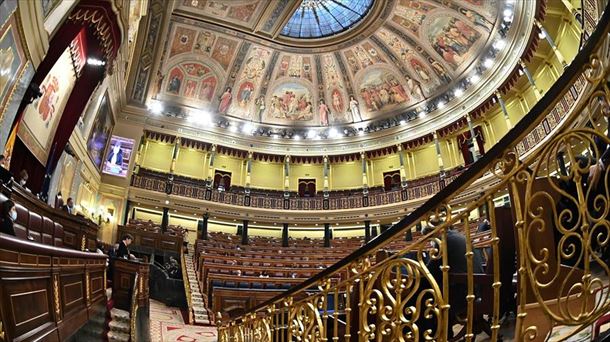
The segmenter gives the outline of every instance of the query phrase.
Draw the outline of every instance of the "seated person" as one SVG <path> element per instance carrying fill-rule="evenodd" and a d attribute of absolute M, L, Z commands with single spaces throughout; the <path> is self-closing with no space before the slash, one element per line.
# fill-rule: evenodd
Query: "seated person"
<path fill-rule="evenodd" d="M 6 234 L 15 236 L 15 232 L 14 229 L 13 224 L 17 217 L 17 213 L 15 205 L 13 201 L 7 199 L 0 207 L 0 232 Z"/>
<path fill-rule="evenodd" d="M 22 169 L 19 174 L 18 177 L 17 181 L 21 186 L 25 188 L 29 177 L 28 172 L 24 169 Z"/>
<path fill-rule="evenodd" d="M 75 214 L 74 207 L 74 202 L 72 198 L 70 196 L 67 200 L 67 201 L 66 205 L 62 206 L 62 210 L 68 213 L 69 214 Z"/>
<path fill-rule="evenodd" d="M 131 259 L 136 259 L 134 255 L 130 253 L 129 249 L 127 247 L 132 243 L 133 239 L 133 237 L 129 234 L 125 234 L 122 239 L 119 243 L 118 249 L 116 253 L 116 257 L 118 258 Z"/>

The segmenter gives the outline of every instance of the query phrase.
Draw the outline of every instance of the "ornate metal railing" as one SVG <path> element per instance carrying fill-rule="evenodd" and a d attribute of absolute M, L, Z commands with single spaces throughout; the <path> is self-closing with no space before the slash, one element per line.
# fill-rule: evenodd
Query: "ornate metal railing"
<path fill-rule="evenodd" d="M 605 132 L 610 115 L 610 89 L 606 81 L 609 73 L 608 38 L 610 12 L 607 8 L 586 44 L 555 84 L 524 118 L 484 156 L 455 180 L 394 226 L 338 263 L 283 294 L 257 307 L 242 317 L 219 320 L 219 341 L 365 341 L 472 340 L 483 331 L 496 341 L 500 335 L 513 335 L 515 340 L 560 340 L 576 334 L 592 333 L 595 322 L 610 311 L 610 297 L 606 288 L 610 274 L 610 169 L 610 140 Z M 482 196 L 456 211 L 449 204 L 485 173 L 498 180 L 493 186 L 482 190 Z M 472 211 L 484 212 L 489 217 L 491 238 L 485 244 L 474 240 L 467 224 Z M 383 248 L 397 239 L 404 239 L 405 231 L 415 229 L 423 220 L 431 229 L 399 253 L 389 254 Z M 553 128 L 540 131 L 541 126 L 576 86 L 581 90 Z M 531 134 L 544 134 L 543 144 L 525 149 L 521 148 Z M 496 206 L 494 199 L 508 196 L 510 205 Z"/>
<path fill-rule="evenodd" d="M 288 208 L 292 210 L 338 210 L 360 208 L 371 206 L 379 206 L 429 197 L 436 193 L 459 176 L 461 170 L 456 168 L 448 171 L 446 176 L 441 179 L 439 174 L 412 180 L 407 188 L 385 191 L 381 188 L 371 189 L 367 195 L 363 195 L 362 189 L 354 189 L 350 191 L 331 192 L 329 198 L 325 199 L 321 194 L 315 197 L 296 197 L 296 192 L 289 200 Z M 269 192 L 268 194 L 258 193 L 254 189 L 249 195 L 242 190 L 237 192 L 229 191 L 220 191 L 207 187 L 204 180 L 187 179 L 184 177 L 174 176 L 173 183 L 168 181 L 170 175 L 166 173 L 152 172 L 142 168 L 138 174 L 133 174 L 131 183 L 132 187 L 175 195 L 220 203 L 258 208 L 282 210 L 286 209 L 285 199 L 282 191 Z"/>

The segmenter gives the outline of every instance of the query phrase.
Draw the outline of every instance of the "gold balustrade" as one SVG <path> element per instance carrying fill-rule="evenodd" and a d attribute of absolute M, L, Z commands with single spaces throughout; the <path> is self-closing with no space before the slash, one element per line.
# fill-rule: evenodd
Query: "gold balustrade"
<path fill-rule="evenodd" d="M 460 339 L 471 341 L 484 331 L 495 341 L 508 331 L 516 341 L 542 341 L 561 333 L 561 339 L 591 330 L 597 320 L 610 311 L 610 293 L 607 289 L 610 275 L 610 173 L 610 156 L 604 155 L 605 144 L 610 144 L 605 125 L 596 125 L 610 119 L 610 104 L 608 40 L 610 12 L 607 7 L 590 38 L 557 82 L 522 120 L 497 144 L 459 177 L 393 227 L 325 271 L 263 304 L 241 317 L 217 319 L 220 342 L 281 341 L 452 341 Z M 575 87 L 578 92 L 571 109 L 549 133 L 543 143 L 525 153 L 518 147 Z M 452 210 L 450 203 L 478 179 L 487 174 L 496 179 L 495 183 L 460 211 Z M 470 214 L 485 207 L 492 227 L 486 242 L 475 241 L 468 226 Z M 431 229 L 403 250 L 390 255 L 384 248 L 423 221 L 428 222 Z M 511 205 L 497 206 L 493 200 L 507 195 Z M 514 327 L 503 325 L 510 312 L 515 312 Z"/>

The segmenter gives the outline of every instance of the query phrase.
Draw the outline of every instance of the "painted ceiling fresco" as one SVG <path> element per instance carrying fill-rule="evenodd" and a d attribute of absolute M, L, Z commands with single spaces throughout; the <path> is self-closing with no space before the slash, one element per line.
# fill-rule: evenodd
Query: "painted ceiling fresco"
<path fill-rule="evenodd" d="M 499 0 L 397 0 L 386 22 L 372 33 L 334 51 L 314 54 L 309 50 L 291 52 L 272 42 L 247 38 L 230 30 L 177 17 L 172 18 L 161 65 L 152 89 L 152 98 L 235 118 L 273 125 L 326 126 L 356 122 L 387 116 L 413 108 L 453 86 L 473 62 L 477 61 L 489 41 L 499 16 Z M 239 1 L 181 0 L 181 7 L 245 26 L 254 26 L 264 11 L 259 1 Z"/>

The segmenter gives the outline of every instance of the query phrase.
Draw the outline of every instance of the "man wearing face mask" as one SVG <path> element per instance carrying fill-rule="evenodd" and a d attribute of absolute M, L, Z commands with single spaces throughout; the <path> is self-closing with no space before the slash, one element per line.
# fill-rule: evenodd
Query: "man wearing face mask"
<path fill-rule="evenodd" d="M 17 218 L 17 213 L 15 205 L 13 201 L 8 200 L 0 205 L 0 233 L 8 234 L 15 236 L 15 233 L 13 225 L 14 222 Z"/>
<path fill-rule="evenodd" d="M 62 209 L 69 214 L 74 214 L 74 203 L 72 198 L 71 197 L 67 199 L 66 205 L 63 206 Z"/>

